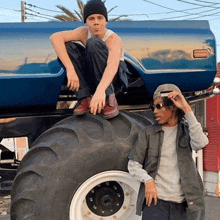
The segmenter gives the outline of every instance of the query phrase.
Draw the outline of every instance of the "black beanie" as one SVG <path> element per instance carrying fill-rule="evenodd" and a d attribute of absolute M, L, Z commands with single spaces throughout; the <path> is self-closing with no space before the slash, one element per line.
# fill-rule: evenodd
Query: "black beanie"
<path fill-rule="evenodd" d="M 107 22 L 108 20 L 107 10 L 104 4 L 101 0 L 91 0 L 89 1 L 88 1 L 84 7 L 84 23 L 86 23 L 86 19 L 91 15 L 94 14 L 102 14 L 106 19 Z"/>

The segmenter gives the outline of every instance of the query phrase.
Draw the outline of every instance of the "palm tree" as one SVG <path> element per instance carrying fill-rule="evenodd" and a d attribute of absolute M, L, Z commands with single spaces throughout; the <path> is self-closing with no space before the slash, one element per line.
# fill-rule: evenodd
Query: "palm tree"
<path fill-rule="evenodd" d="M 74 9 L 74 13 L 73 13 L 69 10 L 63 6 L 59 5 L 55 6 L 57 7 L 63 12 L 66 14 L 58 15 L 54 16 L 57 20 L 64 21 L 83 21 L 83 17 L 84 5 L 85 5 L 81 0 L 77 0 L 77 3 L 79 8 L 79 12 L 75 10 Z M 110 19 L 109 21 L 119 21 L 121 20 L 128 21 L 131 19 L 120 19 L 123 17 L 127 17 L 127 15 L 122 15 L 115 18 Z M 117 6 L 116 6 L 112 8 L 107 12 L 109 13 L 114 10 Z M 105 3 L 106 1 L 107 0 L 103 1 Z"/>

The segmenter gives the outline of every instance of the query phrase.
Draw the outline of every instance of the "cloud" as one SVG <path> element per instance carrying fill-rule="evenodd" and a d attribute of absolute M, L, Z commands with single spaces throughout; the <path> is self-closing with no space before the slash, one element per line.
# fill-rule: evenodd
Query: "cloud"
<path fill-rule="evenodd" d="M 192 59 L 191 55 L 182 50 L 162 50 L 158 51 L 154 53 L 152 53 L 150 57 L 151 59 L 155 59 L 163 63 L 166 62 L 172 62 L 176 60 L 183 60 L 181 59 L 188 60 L 192 60 Z"/>

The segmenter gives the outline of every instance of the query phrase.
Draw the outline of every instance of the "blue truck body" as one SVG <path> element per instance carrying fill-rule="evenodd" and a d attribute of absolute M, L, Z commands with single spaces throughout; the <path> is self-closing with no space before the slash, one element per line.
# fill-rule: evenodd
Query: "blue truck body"
<path fill-rule="evenodd" d="M 211 85 L 216 74 L 216 52 L 215 37 L 211 31 L 207 21 L 132 21 L 130 22 L 109 22 L 107 27 L 115 32 L 122 38 L 125 49 L 125 59 L 132 67 L 131 75 L 134 70 L 142 79 L 150 97 L 158 85 L 165 83 L 173 83 L 180 87 L 182 91 L 197 91 L 206 89 Z M 56 106 L 65 76 L 65 71 L 56 60 L 56 55 L 49 41 L 49 36 L 54 32 L 74 29 L 84 24 L 81 22 L 55 22 L 39 23 L 0 23 L 0 108 L 36 106 Z M 203 58 L 194 58 L 196 50 L 206 51 L 207 56 Z"/>

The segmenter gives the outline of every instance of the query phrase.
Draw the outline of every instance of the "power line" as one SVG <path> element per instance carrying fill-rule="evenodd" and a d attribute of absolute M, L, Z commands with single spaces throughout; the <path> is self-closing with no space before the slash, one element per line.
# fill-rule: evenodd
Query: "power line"
<path fill-rule="evenodd" d="M 40 9 L 49 11 L 61 13 L 60 11 L 56 11 L 48 9 L 47 9 L 40 7 L 37 6 L 32 4 L 25 3 L 25 5 L 30 6 L 30 8 L 27 8 L 27 6 L 25 9 L 33 12 L 38 14 L 39 15 L 48 16 L 48 15 L 35 11 L 31 9 L 31 7 L 34 7 Z M 149 17 L 148 16 L 147 14 L 132 14 L 126 15 L 122 14 L 124 15 L 108 15 L 111 16 L 127 16 L 125 17 L 130 16 L 145 16 Z M 53 15 L 52 17 L 54 18 Z M 33 17 L 33 14 L 32 15 Z"/>
<path fill-rule="evenodd" d="M 165 14 L 178 13 L 183 12 L 181 13 L 186 13 L 186 15 L 171 17 L 159 19 L 159 20 L 170 19 L 181 18 L 185 18 L 191 16 L 199 15 L 207 12 L 215 10 L 220 9 L 220 7 L 214 7 L 214 5 L 219 4 L 220 4 L 220 3 L 216 3 L 199 0 L 193 0 L 196 1 L 203 2 L 211 5 L 203 5 L 189 2 L 182 0 L 176 0 L 179 1 L 195 5 L 196 5 L 200 6 L 198 7 L 182 10 L 176 10 L 172 8 L 167 7 L 162 5 L 157 4 L 147 0 L 142 0 L 144 1 L 158 6 L 163 8 L 171 10 L 172 11 L 160 13 L 140 14 L 135 14 L 117 15 L 108 15 L 111 16 L 127 16 L 125 17 L 132 16 L 146 16 L 160 14 Z M 46 19 L 48 19 L 48 17 L 53 18 L 55 17 L 51 15 L 47 15 L 31 9 L 32 7 L 48 11 L 61 13 L 59 12 L 61 11 L 57 11 L 44 8 L 31 4 L 24 2 L 25 5 L 30 6 L 30 8 L 25 7 L 25 10 L 27 10 L 31 11 L 36 14 L 25 13 L 33 16 L 40 17 Z M 215 8 L 210 10 L 194 13 L 189 13 L 188 11 L 196 10 L 199 9 L 206 8 L 208 7 Z M 191 18 L 194 19 L 202 17 L 213 16 L 217 14 L 218 13 L 213 13 L 215 14 L 202 15 L 202 16 Z M 10 9 L 8 10 L 13 10 L 21 12 L 20 10 Z"/>
<path fill-rule="evenodd" d="M 36 19 L 34 18 L 30 18 L 33 20 L 37 21 L 41 21 L 42 23 L 42 20 Z"/>
<path fill-rule="evenodd" d="M 158 4 L 155 3 L 147 0 L 142 0 L 144 1 L 155 5 L 163 8 L 168 9 L 172 11 L 178 12 L 178 11 L 172 8 L 171 8 Z M 189 13 L 184 11 L 184 13 L 188 14 Z"/>
<path fill-rule="evenodd" d="M 212 4 L 217 5 L 215 4 L 220 4 L 220 3 L 212 2 L 200 0 L 193 0 L 196 1 L 201 2 L 209 4 Z M 220 18 L 220 16 L 215 17 L 217 18 L 209 19 L 210 20 L 215 20 Z"/>
<path fill-rule="evenodd" d="M 206 7 L 207 6 L 207 7 L 215 8 L 217 8 L 211 5 L 216 5 L 220 3 L 211 3 L 209 6 L 205 5 L 203 5 L 199 4 L 186 1 L 182 0 L 176 0 L 178 1 L 190 4 L 195 5 Z"/>
<path fill-rule="evenodd" d="M 0 8 L 8 10 L 16 11 L 17 12 L 21 12 L 21 10 L 12 9 L 3 7 L 0 7 Z"/>
<path fill-rule="evenodd" d="M 201 15 L 201 14 L 216 10 L 219 10 L 220 8 L 220 7 L 217 8 L 208 10 L 200 12 L 194 13 L 192 13 L 188 15 L 177 16 L 173 17 L 164 18 L 161 20 L 172 19 L 180 18 L 185 17 L 183 18 L 196 15 Z M 203 14 L 202 16 L 204 16 Z"/>
<path fill-rule="evenodd" d="M 28 13 L 26 13 L 26 15 L 30 15 L 30 16 L 43 18 L 48 20 L 52 20 L 47 17 L 39 15 Z"/>
<path fill-rule="evenodd" d="M 26 13 L 26 15 L 33 16 L 34 17 L 38 17 L 46 19 L 49 19 L 47 18 L 39 15 L 35 15 L 30 13 Z"/>
<path fill-rule="evenodd" d="M 205 5 L 195 4 L 196 5 L 197 5 L 201 6 L 196 9 L 203 8 L 207 8 L 207 7 L 211 8 L 209 7 L 213 8 L 213 9 L 200 12 L 194 13 L 189 13 L 189 15 L 184 15 L 172 17 L 165 18 L 159 19 L 162 20 L 172 19 L 181 18 L 185 18 L 191 16 L 198 15 L 208 12 L 215 10 L 216 10 L 220 9 L 220 7 L 212 7 L 214 6 L 212 5 L 217 3 L 205 2 L 209 4 L 210 5 Z M 186 3 L 189 3 L 194 5 L 194 4 L 194 3 L 189 2 L 181 0 L 176 0 L 179 1 Z M 199 18 L 205 16 L 203 15 L 201 16 L 197 17 Z M 204 15 L 207 16 L 211 16 L 209 13 L 208 15 Z M 193 19 L 195 19 L 194 17 Z"/>
<path fill-rule="evenodd" d="M 209 21 L 213 20 L 220 19 L 220 16 L 216 16 L 215 18 L 211 19 L 209 19 Z"/>
<path fill-rule="evenodd" d="M 57 11 L 53 10 L 40 7 L 37 6 L 32 4 L 25 3 L 26 5 L 37 8 L 44 10 L 53 12 L 60 13 L 60 11 Z"/>
<path fill-rule="evenodd" d="M 33 10 L 29 8 L 25 8 L 25 9 L 35 13 L 39 15 L 41 15 L 49 17 L 53 17 L 54 18 L 53 16 L 41 13 Z"/>
<path fill-rule="evenodd" d="M 210 4 L 220 4 L 220 3 L 212 2 L 205 1 L 201 0 L 193 0 L 196 1 Z"/>
<path fill-rule="evenodd" d="M 188 11 L 200 9 L 207 7 L 208 6 L 201 6 L 199 7 L 191 8 L 182 10 L 178 10 L 166 12 L 153 13 L 143 14 L 125 14 L 128 16 L 137 16 L 135 15 L 139 16 L 146 15 L 146 16 L 153 15 L 168 14 L 183 12 Z M 109 16 L 120 16 L 120 14 L 109 14 Z"/>
<path fill-rule="evenodd" d="M 210 5 L 203 5 L 190 2 L 182 0 L 176 0 L 178 1 L 194 5 L 205 6 L 203 7 L 208 7 L 216 9 L 220 9 L 220 7 L 215 7 L 212 5 L 219 5 L 220 3 L 212 2 L 205 1 L 201 0 L 193 0 L 195 1 L 202 2 Z M 203 15 L 196 17 L 190 19 L 196 19 L 204 17 L 213 16 L 214 16 L 220 13 L 220 12 L 216 12 L 218 13 L 207 14 L 209 15 Z M 208 12 L 207 10 L 206 12 Z M 212 18 L 211 20 L 213 20 Z"/>
<path fill-rule="evenodd" d="M 187 14 L 188 15 L 183 15 L 179 16 L 164 18 L 158 20 L 162 20 L 171 19 L 181 18 L 185 18 L 190 16 L 201 15 L 203 16 L 200 16 L 192 18 L 193 19 L 199 18 L 201 17 L 205 17 L 213 15 L 213 14 L 204 15 L 204 13 L 205 13 L 216 10 L 220 9 L 220 7 L 215 7 L 215 3 L 216 4 L 218 3 L 205 2 L 209 4 L 210 5 L 203 5 L 189 2 L 182 0 L 177 0 L 185 3 L 189 3 L 191 4 L 201 6 L 193 9 L 196 9 L 207 8 L 207 7 L 212 8 L 212 9 L 200 12 L 194 13 L 190 13 L 187 11 L 192 10 L 192 9 L 184 10 L 177 10 L 161 5 L 157 4 L 147 0 L 142 0 L 144 1 L 158 6 L 164 8 L 171 10 L 171 12 L 166 12 L 166 14 L 183 12 Z M 218 13 L 214 13 L 214 15 L 216 14 Z M 161 12 L 160 14 L 162 14 Z M 149 13 L 148 15 L 150 15 Z"/>
<path fill-rule="evenodd" d="M 198 16 L 200 17 L 190 18 L 193 19 L 197 19 L 203 17 L 213 16 L 218 14 L 218 16 L 220 12 L 215 13 L 206 15 Z"/>
<path fill-rule="evenodd" d="M 110 15 L 110 14 L 107 16 L 147 16 L 148 18 L 148 14 L 125 14 L 127 15 L 124 14 L 120 15 L 119 13 L 118 15 L 114 14 Z"/>
<path fill-rule="evenodd" d="M 52 19 L 57 21 L 57 20 L 53 15 L 49 15 L 44 13 L 42 13 L 41 12 L 31 9 L 34 8 L 47 11 L 53 12 L 60 13 L 60 11 L 57 11 L 44 8 L 36 6 L 36 5 L 26 3 L 25 1 L 24 3 L 25 7 L 24 10 L 24 14 L 29 16 L 24 18 L 26 19 L 29 18 L 29 19 L 33 19 L 32 17 L 36 17 L 45 19 L 52 20 Z M 27 12 L 28 11 L 30 12 Z M 31 12 L 33 13 L 30 13 Z M 30 17 L 31 15 L 31 18 Z"/>
<path fill-rule="evenodd" d="M 20 12 L 20 10 L 13 9 L 9 8 L 1 7 L 0 8 L 8 10 L 12 10 L 18 12 Z"/>
<path fill-rule="evenodd" d="M 167 14 L 176 13 L 188 11 L 200 9 L 205 8 L 203 6 L 199 6 L 201 7 L 192 8 L 181 10 L 171 11 L 167 12 L 153 13 L 149 13 L 148 15 L 164 14 Z"/>

